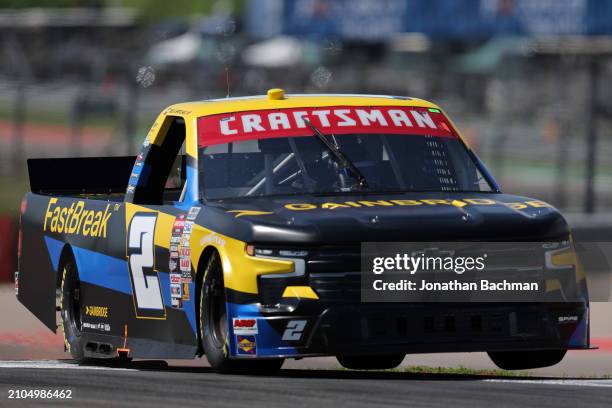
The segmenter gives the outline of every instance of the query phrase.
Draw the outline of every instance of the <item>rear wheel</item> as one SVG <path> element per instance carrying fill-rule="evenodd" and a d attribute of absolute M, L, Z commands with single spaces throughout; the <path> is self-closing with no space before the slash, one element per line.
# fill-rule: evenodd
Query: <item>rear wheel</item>
<path fill-rule="evenodd" d="M 61 318 L 61 326 L 64 336 L 64 346 L 66 351 L 70 352 L 72 359 L 79 363 L 111 365 L 126 364 L 132 360 L 126 356 L 122 356 L 105 358 L 98 358 L 84 357 L 85 341 L 82 335 L 81 304 L 81 295 L 79 273 L 74 259 L 69 259 L 65 264 L 61 270 L 60 295 L 59 301 Z"/>
<path fill-rule="evenodd" d="M 350 369 L 366 370 L 385 369 L 391 369 L 399 366 L 406 355 L 401 354 L 393 355 L 365 356 L 338 356 L 336 357 L 339 363 L 344 367 Z"/>
<path fill-rule="evenodd" d="M 239 360 L 230 358 L 228 336 L 228 321 L 226 313 L 226 301 L 222 267 L 218 253 L 214 252 L 208 259 L 205 269 L 201 287 L 200 302 L 200 333 L 205 354 L 212 368 L 223 373 L 266 374 L 270 374 L 279 370 L 283 363 L 284 359 Z"/>
<path fill-rule="evenodd" d="M 61 271 L 60 297 L 61 317 L 61 325 L 64 335 L 64 343 L 66 351 L 70 352 L 73 359 L 78 362 L 85 361 L 83 350 L 83 341 L 81 333 L 80 283 L 77 267 L 73 260 L 69 260 L 64 266 Z"/>
<path fill-rule="evenodd" d="M 499 352 L 487 352 L 492 361 L 500 368 L 506 370 L 521 370 L 552 366 L 560 362 L 564 357 L 567 351 L 568 350 L 546 350 L 542 351 L 521 351 Z"/>

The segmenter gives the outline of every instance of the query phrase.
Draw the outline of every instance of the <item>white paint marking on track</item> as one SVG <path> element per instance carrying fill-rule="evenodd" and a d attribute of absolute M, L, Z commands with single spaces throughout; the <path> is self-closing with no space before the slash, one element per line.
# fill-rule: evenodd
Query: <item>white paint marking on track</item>
<path fill-rule="evenodd" d="M 14 360 L 15 361 L 8 360 L 0 361 L 0 369 L 5 368 L 46 369 L 61 369 L 84 370 L 97 370 L 120 371 L 137 371 L 137 370 L 128 368 L 112 367 L 88 365 L 79 365 L 75 363 L 68 363 L 55 360 L 22 361 Z"/>
<path fill-rule="evenodd" d="M 545 379 L 541 380 L 533 379 L 532 380 L 526 379 L 484 379 L 483 382 L 503 383 L 522 384 L 551 385 L 573 386 L 588 387 L 612 387 L 612 380 L 600 379 L 601 380 L 593 379 L 587 379 L 583 380 L 577 379 Z"/>

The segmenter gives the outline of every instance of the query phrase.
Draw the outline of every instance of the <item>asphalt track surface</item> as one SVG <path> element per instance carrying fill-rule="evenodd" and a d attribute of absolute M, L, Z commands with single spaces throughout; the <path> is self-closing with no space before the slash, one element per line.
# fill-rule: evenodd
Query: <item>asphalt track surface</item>
<path fill-rule="evenodd" d="M 197 406 L 202 407 L 317 407 L 430 407 L 565 407 L 612 407 L 612 380 L 600 379 L 568 379 L 533 377 L 524 378 L 492 377 L 391 372 L 361 372 L 349 371 L 284 369 L 274 376 L 233 376 L 217 374 L 205 367 L 181 367 L 169 366 L 163 361 L 137 362 L 123 368 L 83 366 L 61 361 L 0 361 L 0 406 L 67 406 L 108 407 L 112 406 L 143 407 Z M 69 400 L 8 399 L 9 389 L 71 389 L 73 398 Z"/>

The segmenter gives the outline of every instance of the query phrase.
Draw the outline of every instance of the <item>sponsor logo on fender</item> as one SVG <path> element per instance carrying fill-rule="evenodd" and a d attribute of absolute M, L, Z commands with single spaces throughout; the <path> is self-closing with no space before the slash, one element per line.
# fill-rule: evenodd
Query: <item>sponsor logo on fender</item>
<path fill-rule="evenodd" d="M 237 350 L 237 354 L 242 355 L 257 355 L 256 336 L 246 336 L 236 335 Z"/>
<path fill-rule="evenodd" d="M 86 305 L 85 308 L 85 312 L 86 316 L 105 318 L 109 318 L 109 308 L 106 306 L 92 306 Z"/>
<path fill-rule="evenodd" d="M 60 233 L 81 235 L 87 237 L 107 238 L 107 225 L 112 213 L 109 212 L 110 204 L 108 204 L 104 210 L 93 210 L 87 209 L 84 201 L 73 202 L 68 206 L 57 205 L 58 198 L 51 198 L 45 214 L 43 226 L 43 231 L 47 231 Z"/>
<path fill-rule="evenodd" d="M 233 330 L 235 335 L 257 335 L 258 333 L 257 319 L 253 318 L 233 318 Z"/>
<path fill-rule="evenodd" d="M 217 245 L 222 247 L 225 246 L 225 240 L 214 233 L 210 233 L 210 234 L 203 236 L 200 240 L 200 245 L 205 245 L 209 243 L 213 243 Z"/>

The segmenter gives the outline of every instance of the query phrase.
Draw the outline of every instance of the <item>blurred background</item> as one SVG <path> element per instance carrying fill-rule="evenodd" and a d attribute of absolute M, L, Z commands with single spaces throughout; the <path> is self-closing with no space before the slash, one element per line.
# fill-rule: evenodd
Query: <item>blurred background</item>
<path fill-rule="evenodd" d="M 599 0 L 371 0 L 172 0 L 0 0 L 0 279 L 12 279 L 18 211 L 21 197 L 28 188 L 25 158 L 135 154 L 155 116 L 166 106 L 181 101 L 265 93 L 268 88 L 281 87 L 290 93 L 365 93 L 407 95 L 432 100 L 441 105 L 456 122 L 468 141 L 492 171 L 505 192 L 523 194 L 548 201 L 565 211 L 576 228 L 612 227 L 612 2 Z"/>

